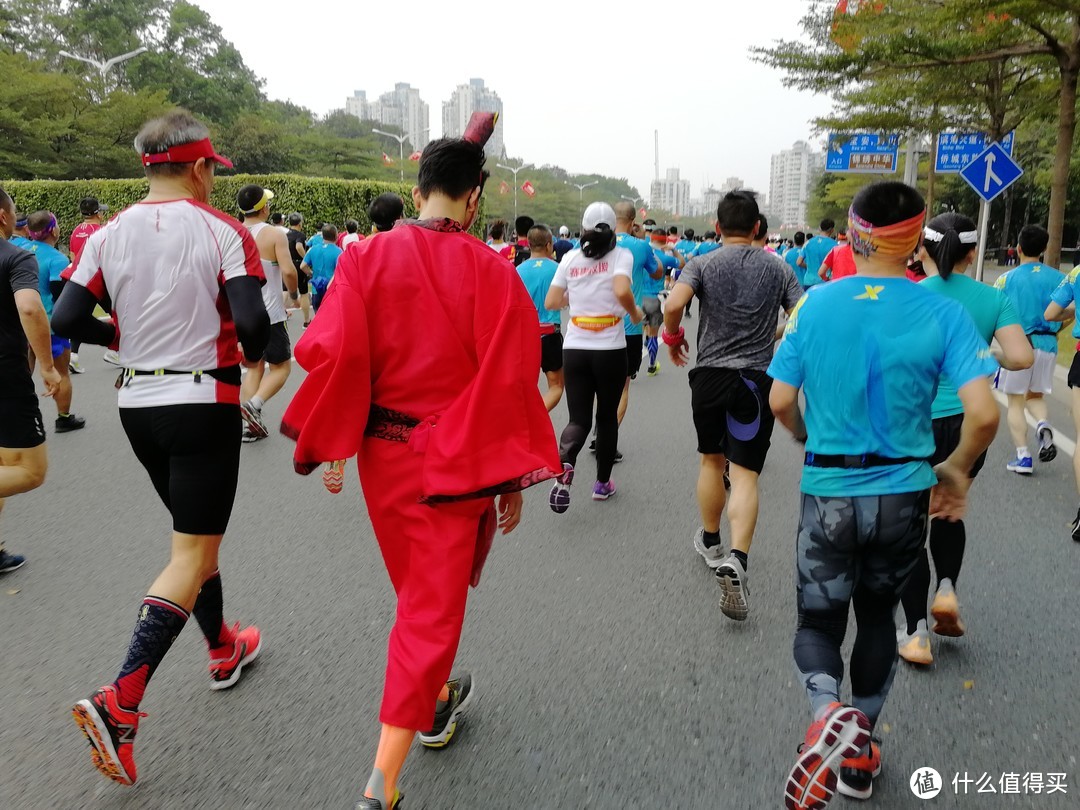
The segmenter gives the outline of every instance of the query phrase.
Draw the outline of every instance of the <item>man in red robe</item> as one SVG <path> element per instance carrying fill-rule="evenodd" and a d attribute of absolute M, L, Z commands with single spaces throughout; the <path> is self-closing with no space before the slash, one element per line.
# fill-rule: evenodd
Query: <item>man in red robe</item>
<path fill-rule="evenodd" d="M 438 140 L 425 147 L 413 196 L 420 216 L 344 253 L 319 312 L 296 347 L 295 358 L 309 373 L 285 414 L 281 431 L 297 441 L 293 463 L 304 475 L 323 464 L 357 456 L 365 501 L 397 599 L 397 617 L 390 637 L 381 715 L 382 730 L 371 778 L 358 810 L 390 810 L 400 801 L 397 779 L 416 731 L 426 747 L 447 745 L 473 692 L 468 674 L 451 676 L 470 583 L 474 585 L 497 527 L 509 534 L 520 520 L 523 489 L 562 472 L 552 425 L 536 385 L 540 369 L 540 343 L 535 307 L 513 267 L 466 231 L 475 220 L 485 179 L 483 144 L 494 125 L 494 115 L 478 113 L 463 140 Z"/>

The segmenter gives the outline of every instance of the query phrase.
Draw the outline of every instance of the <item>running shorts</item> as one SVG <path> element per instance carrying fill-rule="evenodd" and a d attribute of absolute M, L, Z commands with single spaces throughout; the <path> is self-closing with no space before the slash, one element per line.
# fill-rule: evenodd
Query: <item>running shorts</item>
<path fill-rule="evenodd" d="M 1072 361 L 1068 375 L 1067 381 L 1070 388 L 1080 388 L 1080 352 L 1077 352 Z"/>
<path fill-rule="evenodd" d="M 544 374 L 561 371 L 563 367 L 563 336 L 559 331 L 541 336 L 541 369 Z"/>
<path fill-rule="evenodd" d="M 939 418 L 933 420 L 932 426 L 935 443 L 935 450 L 930 461 L 931 465 L 936 465 L 942 463 L 953 453 L 960 443 L 963 413 Z M 975 462 L 969 474 L 971 479 L 976 478 L 984 465 L 986 458 L 986 451 L 984 451 Z"/>
<path fill-rule="evenodd" d="M 1034 349 L 1034 364 L 1028 369 L 1013 371 L 1001 369 L 995 381 L 995 388 L 1007 394 L 1022 395 L 1029 392 L 1045 394 L 1051 394 L 1057 357 L 1055 353 Z"/>
<path fill-rule="evenodd" d="M 51 335 L 51 354 L 54 359 L 59 357 L 65 352 L 71 350 L 71 339 L 60 337 L 56 335 Z"/>
<path fill-rule="evenodd" d="M 298 292 L 299 295 L 304 295 L 309 293 L 309 276 L 298 267 L 296 271 L 297 272 Z"/>
<path fill-rule="evenodd" d="M 690 372 L 689 378 L 692 395 L 692 412 L 698 439 L 698 452 L 704 454 L 723 454 L 734 464 L 760 474 L 763 468 L 770 445 L 774 422 L 774 418 L 768 402 L 772 379 L 763 371 L 749 369 L 739 370 L 699 367 Z"/>
<path fill-rule="evenodd" d="M 174 531 L 187 534 L 204 535 L 223 535 L 228 525 L 237 487 L 241 446 L 242 420 L 239 405 L 225 404 L 180 404 L 139 408 L 120 408 L 120 419 L 135 455 L 147 471 L 157 493 L 172 516 Z"/>
<path fill-rule="evenodd" d="M 275 365 L 289 361 L 292 357 L 292 350 L 286 322 L 271 323 L 269 340 L 263 356 L 266 362 Z"/>
<path fill-rule="evenodd" d="M 625 336 L 626 342 L 627 377 L 634 377 L 639 373 L 642 362 L 643 342 L 644 339 L 642 334 L 629 334 Z"/>
<path fill-rule="evenodd" d="M 645 321 L 646 325 L 657 330 L 663 323 L 663 311 L 658 297 L 653 296 L 643 297 L 641 306 L 645 314 Z"/>
<path fill-rule="evenodd" d="M 46 435 L 37 398 L 34 394 L 29 396 L 0 397 L 0 448 L 15 450 L 37 448 L 46 441 Z"/>

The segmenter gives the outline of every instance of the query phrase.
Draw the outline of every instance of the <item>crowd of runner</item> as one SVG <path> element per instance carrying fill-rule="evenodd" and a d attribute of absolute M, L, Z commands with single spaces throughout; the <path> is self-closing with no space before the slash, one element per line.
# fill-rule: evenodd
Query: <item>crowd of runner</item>
<path fill-rule="evenodd" d="M 150 185 L 146 199 L 116 214 L 88 196 L 65 250 L 55 211 L 20 212 L 0 189 L 0 501 L 43 485 L 47 475 L 46 434 L 32 373 L 55 403 L 57 435 L 87 425 L 71 411 L 80 344 L 101 344 L 116 367 L 120 424 L 172 520 L 171 559 L 148 589 L 116 677 L 77 702 L 72 712 L 100 772 L 123 785 L 136 783 L 134 743 L 147 684 L 191 615 L 206 639 L 211 689 L 232 688 L 262 649 L 260 629 L 226 621 L 218 552 L 232 512 L 243 444 L 271 436 L 263 407 L 286 386 L 294 359 L 306 372 L 280 424 L 299 474 L 321 470 L 328 490 L 339 493 L 346 461 L 356 456 L 368 511 L 399 605 L 390 637 L 375 765 L 356 808 L 386 810 L 400 805 L 398 778 L 415 736 L 430 749 L 449 745 L 474 692 L 471 675 L 454 667 L 469 587 L 477 584 L 494 534 L 511 532 L 521 520 L 522 490 L 546 481 L 550 509 L 572 521 L 586 448 L 596 456 L 590 501 L 614 498 L 620 431 L 638 375 L 689 364 L 690 415 L 697 436 L 700 525 L 688 542 L 717 582 L 722 615 L 739 622 L 751 618 L 750 554 L 758 518 L 759 487 L 777 419 L 805 449 L 795 550 L 798 620 L 792 649 L 812 718 L 782 792 L 789 810 L 824 807 L 836 793 L 867 800 L 882 764 L 876 727 L 900 660 L 922 667 L 932 662 L 932 635 L 963 636 L 958 584 L 965 550 L 965 499 L 1000 422 L 992 386 L 1008 397 L 1008 428 L 1017 451 L 1007 470 L 1026 476 L 1058 454 L 1045 400 L 1053 385 L 1059 331 L 1074 318 L 1080 270 L 1066 276 L 1039 261 L 1049 238 L 1044 228 L 1027 225 L 1018 237 L 1018 262 L 991 287 L 966 276 L 978 250 L 975 224 L 957 212 L 927 219 L 923 197 L 901 182 L 874 183 L 855 195 L 845 228 L 826 218 L 815 234 L 774 237 L 752 193 L 731 191 L 719 203 L 715 233 L 665 228 L 624 202 L 590 204 L 574 234 L 523 217 L 488 223 L 486 244 L 472 235 L 486 178 L 483 148 L 496 119 L 477 113 L 463 138 L 434 141 L 422 152 L 412 220 L 395 193 L 377 196 L 366 210 L 370 234 L 353 219 L 308 233 L 302 215 L 273 211 L 274 191 L 255 184 L 240 188 L 232 213 L 208 205 L 216 167 L 232 164 L 214 150 L 206 126 L 181 110 L 145 124 L 134 145 Z M 858 631 L 849 659 L 850 701 L 841 699 L 844 636 L 852 607 Z M 1075 360 L 1067 379 L 1080 429 L 1080 368 Z M 0 574 L 20 569 L 26 558 L 0 545 Z M 286 326 L 301 317 L 303 336 L 294 349 Z M 692 317 L 698 326 L 694 353 L 683 322 Z M 343 424 L 340 412 L 367 414 Z M 1080 509 L 1071 536 L 1080 542 Z M 907 627 L 895 627 L 900 604 Z"/>

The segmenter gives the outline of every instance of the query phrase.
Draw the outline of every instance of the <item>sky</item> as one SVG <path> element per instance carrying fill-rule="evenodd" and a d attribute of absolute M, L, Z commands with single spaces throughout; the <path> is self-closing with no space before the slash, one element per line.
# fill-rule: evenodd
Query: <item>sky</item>
<path fill-rule="evenodd" d="M 659 131 L 660 172 L 678 167 L 697 198 L 706 182 L 719 188 L 730 175 L 742 178 L 747 186 L 767 193 L 771 155 L 813 135 L 811 120 L 830 111 L 829 99 L 784 88 L 780 72 L 750 60 L 749 47 L 801 36 L 800 22 L 808 0 L 761 0 L 752 4 L 672 0 L 641 14 L 634 5 L 546 0 L 533 6 L 509 4 L 497 25 L 490 6 L 459 6 L 431 0 L 416 0 L 407 7 L 322 0 L 299 3 L 267 0 L 255 6 L 233 0 L 195 0 L 238 48 L 251 69 L 264 80 L 267 96 L 300 104 L 321 115 L 342 107 L 354 90 L 365 90 L 370 101 L 402 81 L 414 85 L 429 105 L 432 137 L 440 135 L 442 106 L 456 86 L 478 76 L 503 99 L 504 135 L 508 155 L 538 165 L 555 164 L 572 173 L 595 173 L 626 178 L 647 197 L 654 170 L 654 129 Z M 512 10 L 523 8 L 524 28 L 513 25 Z"/>

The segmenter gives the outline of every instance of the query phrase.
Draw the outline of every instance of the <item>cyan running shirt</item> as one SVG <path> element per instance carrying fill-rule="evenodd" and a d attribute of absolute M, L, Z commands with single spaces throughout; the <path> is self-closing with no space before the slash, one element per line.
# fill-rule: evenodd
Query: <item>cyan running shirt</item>
<path fill-rule="evenodd" d="M 821 265 L 827 255 L 838 243 L 835 239 L 822 235 L 818 235 L 809 240 L 803 248 L 803 254 L 806 266 L 805 270 L 799 268 L 804 286 L 808 287 L 821 284 L 822 280 L 818 274 Z"/>
<path fill-rule="evenodd" d="M 652 280 L 649 274 L 656 271 L 658 267 L 657 261 L 652 249 L 646 241 L 625 233 L 619 233 L 617 237 L 617 246 L 625 248 L 633 255 L 634 263 L 631 282 L 632 290 L 637 304 L 641 307 L 645 294 L 646 287 Z M 628 314 L 624 320 L 624 330 L 627 335 L 643 335 L 644 323 L 632 324 Z"/>
<path fill-rule="evenodd" d="M 923 287 L 960 303 L 972 318 L 980 336 L 988 345 L 997 330 L 1009 325 L 1022 325 L 1019 317 L 1009 298 L 1002 291 L 955 272 L 946 280 L 939 276 L 930 276 L 919 284 Z M 932 418 L 936 419 L 963 413 L 963 407 L 955 387 L 946 375 L 940 380 L 937 394 L 932 405 Z"/>
<path fill-rule="evenodd" d="M 694 256 L 698 245 L 699 244 L 689 239 L 684 239 L 679 241 L 675 244 L 675 248 L 687 261 Z"/>
<path fill-rule="evenodd" d="M 1052 293 L 1051 300 L 1063 308 L 1067 308 L 1072 303 L 1079 298 L 1077 288 L 1080 283 L 1080 267 L 1075 267 Z M 1080 318 L 1074 321 L 1072 333 L 1074 338 L 1080 339 Z"/>
<path fill-rule="evenodd" d="M 701 256 L 713 252 L 721 246 L 716 240 L 704 240 L 696 247 L 695 256 Z"/>
<path fill-rule="evenodd" d="M 904 278 L 853 276 L 819 286 L 806 294 L 790 317 L 783 339 L 767 372 L 774 379 L 803 390 L 806 400 L 807 452 L 822 455 L 876 454 L 888 458 L 930 459 L 935 449 L 930 410 L 941 375 L 948 375 L 959 387 L 996 372 L 997 365 L 964 307 Z M 804 467 L 801 491 L 819 497 L 875 496 L 918 492 L 932 487 L 937 481 L 928 460 L 860 469 Z"/>
<path fill-rule="evenodd" d="M 801 282 L 803 278 L 803 269 L 798 264 L 798 260 L 803 254 L 803 248 L 791 247 L 783 254 L 782 258 L 791 268 Z"/>
<path fill-rule="evenodd" d="M 50 283 L 60 281 L 62 272 L 70 265 L 70 259 L 54 247 L 44 242 L 30 241 L 27 250 L 35 255 L 39 270 L 39 291 L 47 315 L 51 320 L 54 304 L 54 300 Z"/>
<path fill-rule="evenodd" d="M 1030 338 L 1034 349 L 1056 354 L 1058 347 L 1056 335 L 1062 327 L 1062 323 L 1046 321 L 1043 316 L 1054 292 L 1066 277 L 1055 269 L 1040 263 L 1030 262 L 1021 265 L 1005 273 L 997 280 L 995 287 L 1003 290 L 1013 303 L 1025 332 Z"/>
<path fill-rule="evenodd" d="M 679 270 L 679 261 L 673 256 L 660 249 L 650 246 L 650 249 L 654 255 L 657 263 L 667 271 L 669 270 L 673 272 Z M 650 297 L 656 297 L 665 289 L 665 282 L 663 274 L 660 279 L 646 278 L 644 292 L 645 296 Z"/>
<path fill-rule="evenodd" d="M 553 279 L 558 268 L 558 263 L 550 259 L 541 258 L 526 260 L 516 268 L 537 310 L 540 324 L 561 325 L 560 310 L 548 310 L 545 306 L 545 300 Z"/>
<path fill-rule="evenodd" d="M 319 242 L 314 243 L 302 261 L 312 268 L 312 280 L 319 279 L 324 279 L 328 281 L 333 277 L 337 262 L 343 251 L 336 244 L 324 241 L 320 235 Z"/>

